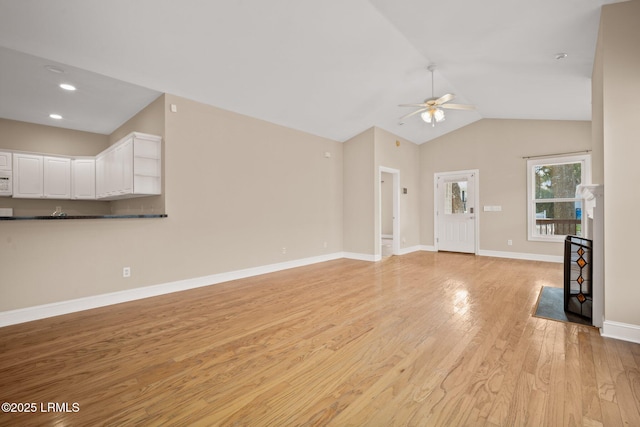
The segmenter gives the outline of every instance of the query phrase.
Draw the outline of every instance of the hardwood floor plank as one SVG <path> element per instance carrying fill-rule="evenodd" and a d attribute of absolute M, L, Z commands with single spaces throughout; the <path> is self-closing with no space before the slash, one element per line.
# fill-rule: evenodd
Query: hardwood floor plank
<path fill-rule="evenodd" d="M 515 408 L 518 403 L 515 399 L 517 382 L 522 370 L 522 364 L 529 349 L 530 339 L 535 329 L 533 321 L 526 321 L 523 329 L 519 329 L 519 333 L 512 348 L 505 352 L 505 359 L 506 367 L 503 381 L 488 418 L 489 422 L 499 425 L 515 425 L 516 413 Z"/>
<path fill-rule="evenodd" d="M 579 367 L 582 388 L 581 392 L 583 413 L 583 425 L 585 422 L 595 425 L 602 424 L 602 413 L 597 383 L 596 373 L 593 355 L 593 349 L 591 345 L 591 328 L 584 327 L 578 330 L 578 341 L 580 358 Z"/>
<path fill-rule="evenodd" d="M 531 317 L 541 286 L 562 286 L 562 265 L 474 256 L 462 254 L 418 252 L 373 263 L 343 259 L 23 324 L 0 328 L 0 401 L 5 402 L 78 402 L 79 412 L 0 413 L 0 426 L 31 425 L 181 425 L 429 426 L 452 425 L 478 426 L 553 425 L 640 425 L 640 345 L 603 338 L 592 328 Z"/>
<path fill-rule="evenodd" d="M 581 425 L 583 412 L 582 405 L 582 382 L 580 368 L 580 357 L 578 341 L 578 326 L 574 324 L 568 324 L 565 343 L 565 382 L 564 405 L 564 420 L 563 425 L 568 426 L 577 426 Z"/>
<path fill-rule="evenodd" d="M 565 358 L 566 324 L 559 322 L 554 322 L 549 324 L 555 331 L 555 335 L 551 352 L 551 362 L 549 374 L 549 382 L 547 391 L 544 420 L 543 425 L 554 426 L 563 424 L 564 420 L 565 381 L 566 363 Z"/>
<path fill-rule="evenodd" d="M 616 390 L 616 399 L 619 407 L 622 420 L 626 425 L 640 425 L 640 393 L 638 371 L 634 366 L 635 362 L 631 363 L 628 354 L 629 343 L 624 343 L 617 340 L 609 339 L 605 339 L 604 343 L 610 365 L 610 369 Z"/>

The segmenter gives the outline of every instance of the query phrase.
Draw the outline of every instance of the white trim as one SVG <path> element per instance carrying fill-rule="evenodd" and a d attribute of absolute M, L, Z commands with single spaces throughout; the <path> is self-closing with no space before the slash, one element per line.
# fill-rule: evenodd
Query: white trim
<path fill-rule="evenodd" d="M 384 238 L 389 239 L 393 239 L 393 235 L 391 234 L 392 235 L 387 234 L 383 234 L 382 233 L 381 238 L 386 239 Z"/>
<path fill-rule="evenodd" d="M 563 256 L 548 255 L 527 253 L 509 252 L 486 250 L 480 250 L 478 253 L 479 256 L 483 256 L 516 259 L 534 261 L 538 261 L 560 263 L 564 262 Z"/>
<path fill-rule="evenodd" d="M 356 260 L 374 262 L 378 261 L 382 258 L 381 257 L 380 255 L 369 254 L 365 254 L 348 252 L 344 252 L 343 254 L 343 258 L 351 259 Z"/>
<path fill-rule="evenodd" d="M 581 203 L 582 215 L 581 228 L 583 237 L 586 229 L 586 215 L 584 207 L 584 202 L 578 194 L 572 198 L 540 199 L 534 199 L 535 191 L 535 179 L 533 179 L 533 167 L 539 165 L 557 165 L 577 163 L 582 163 L 581 172 L 582 185 L 591 183 L 591 155 L 588 153 L 576 155 L 562 155 L 551 157 L 531 158 L 527 160 L 527 229 L 528 233 L 527 238 L 529 241 L 552 242 L 564 242 L 566 235 L 542 235 L 536 234 L 536 226 L 535 207 L 536 203 L 541 201 L 554 203 L 565 202 Z"/>
<path fill-rule="evenodd" d="M 421 246 L 419 245 L 415 245 L 417 246 L 414 246 L 403 248 L 400 249 L 399 255 L 403 255 L 408 254 L 414 252 L 420 251 L 421 250 Z"/>
<path fill-rule="evenodd" d="M 637 325 L 605 320 L 600 334 L 605 337 L 618 339 L 635 343 L 640 343 L 640 326 Z"/>
<path fill-rule="evenodd" d="M 344 258 L 365 261 L 376 262 L 381 260 L 383 256 L 379 255 L 364 254 L 345 252 L 344 254 Z M 397 255 L 404 255 L 415 252 L 422 251 L 436 251 L 432 246 L 416 245 L 414 246 L 406 247 L 400 249 Z"/>
<path fill-rule="evenodd" d="M 437 250 L 435 246 L 433 245 L 420 245 L 420 250 L 423 251 L 433 252 L 437 252 Z"/>
<path fill-rule="evenodd" d="M 86 310 L 181 291 L 259 275 L 332 260 L 349 257 L 341 252 L 330 254 L 239 270 L 155 285 L 70 300 L 2 312 L 0 312 L 0 327 Z"/>

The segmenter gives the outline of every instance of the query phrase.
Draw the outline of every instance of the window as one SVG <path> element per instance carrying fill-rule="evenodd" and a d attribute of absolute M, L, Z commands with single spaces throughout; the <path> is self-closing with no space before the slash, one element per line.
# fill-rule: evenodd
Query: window
<path fill-rule="evenodd" d="M 534 159 L 527 160 L 528 182 L 528 240 L 547 241 L 563 241 L 566 235 L 574 235 L 581 236 L 584 229 L 584 222 L 582 200 L 576 193 L 577 185 L 590 183 L 590 155 L 585 155 Z"/>
<path fill-rule="evenodd" d="M 466 198 L 468 181 L 460 181 L 458 182 L 447 182 L 445 189 L 445 199 L 444 214 L 448 215 L 455 214 L 467 214 L 467 202 Z"/>

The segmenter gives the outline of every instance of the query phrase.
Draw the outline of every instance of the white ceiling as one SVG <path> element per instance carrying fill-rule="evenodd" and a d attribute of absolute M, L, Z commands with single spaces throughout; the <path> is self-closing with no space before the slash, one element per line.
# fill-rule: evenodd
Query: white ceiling
<path fill-rule="evenodd" d="M 104 134 L 109 134 L 147 105 L 162 93 L 64 64 L 5 48 L 0 45 L 0 117 L 8 119 Z M 73 92 L 67 92 L 58 86 L 64 83 L 72 83 L 77 89 Z M 48 116 L 53 113 L 63 115 L 63 120 L 54 120 Z M 50 71 L 47 67 L 53 67 L 57 72 Z"/>
<path fill-rule="evenodd" d="M 59 90 L 37 95 L 34 90 L 13 90 L 13 96 L 25 97 L 20 101 L 4 96 L 8 88 L 25 87 L 9 79 L 30 74 L 10 70 L 7 61 L 15 62 L 17 51 L 69 66 L 74 71 L 88 70 L 98 82 L 104 76 L 153 90 L 139 92 L 131 100 L 121 91 L 107 91 L 99 99 L 81 99 L 76 107 L 86 115 L 75 123 L 86 122 L 86 130 L 108 133 L 125 121 L 115 113 L 124 109 L 123 101 L 136 112 L 163 91 L 332 139 L 343 141 L 375 125 L 419 144 L 483 118 L 516 118 L 573 120 L 591 120 L 590 80 L 601 6 L 616 0 L 540 0 L 536 2 L 511 0 L 326 0 L 322 2 L 306 0 L 109 0 L 0 0 L 0 47 L 0 85 L 0 117 L 35 121 L 6 114 L 23 101 L 38 105 L 65 94 Z M 401 126 L 397 119 L 411 110 L 397 104 L 421 102 L 431 96 L 430 78 L 426 66 L 436 62 L 435 94 L 456 93 L 456 103 L 475 103 L 477 112 L 447 111 L 446 121 L 433 128 L 414 116 Z M 104 105 L 115 100 L 113 120 L 109 123 Z M 104 104 L 97 115 L 90 115 L 96 101 Z M 565 60 L 554 59 L 559 51 L 569 54 Z M 64 109 L 74 110 L 67 99 Z"/>

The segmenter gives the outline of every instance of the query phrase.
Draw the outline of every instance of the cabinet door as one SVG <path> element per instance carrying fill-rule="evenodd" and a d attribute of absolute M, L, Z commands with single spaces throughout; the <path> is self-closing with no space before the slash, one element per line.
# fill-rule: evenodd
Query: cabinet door
<path fill-rule="evenodd" d="M 98 188 L 102 188 L 98 196 L 102 198 L 108 198 L 113 196 L 118 188 L 119 176 L 120 175 L 115 154 L 115 149 L 111 148 L 101 153 L 97 160 L 96 170 L 97 176 Z"/>
<path fill-rule="evenodd" d="M 37 155 L 13 153 L 13 179 L 14 177 L 13 194 L 14 198 L 43 198 L 43 156 Z"/>
<path fill-rule="evenodd" d="M 44 197 L 54 199 L 71 199 L 71 159 L 67 158 L 50 157 L 44 156 Z"/>
<path fill-rule="evenodd" d="M 122 192 L 123 182 L 123 178 L 121 154 L 117 147 L 116 147 L 107 153 L 107 196 L 111 197 L 119 194 Z"/>
<path fill-rule="evenodd" d="M 122 163 L 122 171 L 123 175 L 122 188 L 122 194 L 132 194 L 134 191 L 133 181 L 134 171 L 133 148 L 133 139 L 126 139 L 119 148 L 119 157 Z"/>
<path fill-rule="evenodd" d="M 96 198 L 104 198 L 106 195 L 106 164 L 105 155 L 101 153 L 96 157 L 95 162 L 95 184 Z"/>
<path fill-rule="evenodd" d="M 74 159 L 72 162 L 72 199 L 96 199 L 95 159 L 94 159 Z"/>

